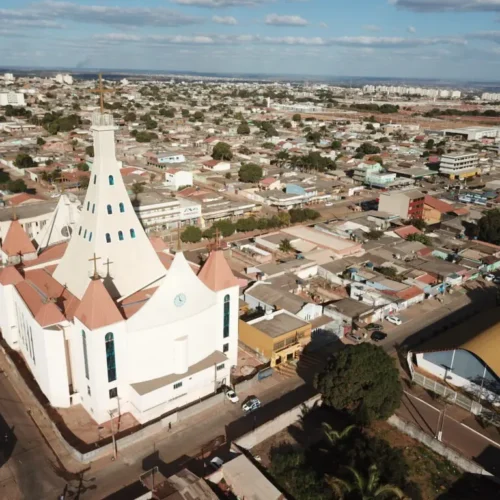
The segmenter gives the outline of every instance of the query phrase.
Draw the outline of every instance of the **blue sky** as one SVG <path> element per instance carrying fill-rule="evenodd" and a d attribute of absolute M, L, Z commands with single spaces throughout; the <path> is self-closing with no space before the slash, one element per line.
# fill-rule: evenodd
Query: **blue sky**
<path fill-rule="evenodd" d="M 146 69 L 249 73 L 372 76 L 482 80 L 500 80 L 500 0 L 65 0 L 0 0 L 0 65 L 114 69 Z"/>

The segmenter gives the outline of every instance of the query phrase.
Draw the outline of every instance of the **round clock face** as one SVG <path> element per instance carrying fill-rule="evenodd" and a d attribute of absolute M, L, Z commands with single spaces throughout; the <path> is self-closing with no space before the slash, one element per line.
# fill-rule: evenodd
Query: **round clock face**
<path fill-rule="evenodd" d="M 177 295 L 176 295 L 174 299 L 174 305 L 178 307 L 179 307 L 183 306 L 186 302 L 186 298 L 185 294 L 181 293 Z"/>

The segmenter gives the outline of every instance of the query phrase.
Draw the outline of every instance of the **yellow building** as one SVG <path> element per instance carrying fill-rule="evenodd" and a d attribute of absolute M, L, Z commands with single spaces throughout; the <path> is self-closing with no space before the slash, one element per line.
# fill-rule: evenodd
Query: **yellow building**
<path fill-rule="evenodd" d="M 309 343 L 311 339 L 311 324 L 301 319 L 285 310 L 280 310 L 264 316 L 250 321 L 246 323 L 240 320 L 239 329 L 239 340 L 255 351 L 269 359 L 272 367 L 291 360 L 298 358 L 305 345 Z"/>

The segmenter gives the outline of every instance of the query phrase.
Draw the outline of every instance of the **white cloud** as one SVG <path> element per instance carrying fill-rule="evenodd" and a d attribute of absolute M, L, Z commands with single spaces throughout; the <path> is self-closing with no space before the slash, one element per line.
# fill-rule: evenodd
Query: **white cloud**
<path fill-rule="evenodd" d="M 266 3 L 273 0 L 170 0 L 174 3 L 182 5 L 190 5 L 200 7 L 209 8 L 240 7 L 253 6 Z"/>
<path fill-rule="evenodd" d="M 328 28 L 328 24 L 324 22 L 320 22 L 319 25 L 319 27 L 324 28 Z"/>
<path fill-rule="evenodd" d="M 200 23 L 202 19 L 164 8 L 121 7 L 111 6 L 89 5 L 80 5 L 75 3 L 52 0 L 46 0 L 31 4 L 27 9 L 0 9 L 0 19 L 26 22 L 31 21 L 35 22 L 45 21 L 50 23 L 57 19 L 60 19 L 82 23 L 135 26 L 151 26 L 172 27 Z"/>
<path fill-rule="evenodd" d="M 417 31 L 415 27 L 413 26 L 409 26 L 407 29 L 408 32 L 412 34 L 415 34 Z"/>
<path fill-rule="evenodd" d="M 265 19 L 265 24 L 269 25 L 282 26 L 306 26 L 309 24 L 307 20 L 297 15 L 288 15 L 268 14 Z"/>
<path fill-rule="evenodd" d="M 377 25 L 369 24 L 371 25 L 367 25 L 363 26 L 363 29 L 366 31 L 373 32 L 377 32 L 381 31 L 381 27 Z"/>
<path fill-rule="evenodd" d="M 475 12 L 500 12 L 500 0 L 389 0 L 389 3 L 401 8 L 417 12 Z"/>
<path fill-rule="evenodd" d="M 234 17 L 230 16 L 213 16 L 212 19 L 213 22 L 218 24 L 233 25 L 237 25 L 238 21 Z"/>
<path fill-rule="evenodd" d="M 475 39 L 491 41 L 493 42 L 500 43 L 500 31 L 484 31 L 482 32 L 472 33 L 468 35 L 467 36 L 472 39 Z"/>

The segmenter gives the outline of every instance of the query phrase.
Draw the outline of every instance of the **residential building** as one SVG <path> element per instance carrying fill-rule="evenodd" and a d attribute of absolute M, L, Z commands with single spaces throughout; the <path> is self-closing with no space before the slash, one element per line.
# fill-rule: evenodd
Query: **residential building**
<path fill-rule="evenodd" d="M 396 173 L 387 172 L 379 163 L 362 163 L 354 169 L 353 178 L 356 181 L 370 186 L 382 188 L 388 187 L 393 184 L 396 179 Z"/>
<path fill-rule="evenodd" d="M 184 170 L 170 168 L 165 171 L 165 185 L 171 189 L 176 191 L 183 187 L 193 186 L 193 176 L 192 172 Z"/>
<path fill-rule="evenodd" d="M 240 320 L 239 327 L 239 339 L 249 347 L 269 360 L 272 367 L 294 359 L 298 359 L 303 349 L 311 340 L 311 324 L 299 318 L 295 315 L 285 310 L 280 310 L 275 312 L 269 313 L 262 317 L 246 322 Z"/>
<path fill-rule="evenodd" d="M 452 211 L 454 208 L 452 204 L 433 197 L 429 195 L 425 195 L 424 200 L 423 215 L 423 219 L 426 224 L 431 225 L 441 222 L 443 215 Z"/>
<path fill-rule="evenodd" d="M 449 136 L 460 139 L 470 141 L 476 141 L 480 140 L 484 138 L 494 139 L 500 137 L 500 127 L 489 127 L 474 126 L 470 127 L 466 127 L 453 129 L 445 129 L 443 132 L 445 136 Z"/>
<path fill-rule="evenodd" d="M 186 157 L 182 154 L 174 154 L 166 152 L 149 152 L 145 154 L 148 166 L 154 166 L 161 169 L 165 169 L 169 165 L 174 164 L 178 164 L 186 162 Z"/>
<path fill-rule="evenodd" d="M 406 191 L 393 191 L 385 193 L 380 193 L 379 202 L 379 210 L 385 212 L 396 215 L 403 219 L 422 219 L 424 206 L 424 194 L 416 190 L 408 190 Z"/>
<path fill-rule="evenodd" d="M 23 93 L 16 92 L 10 91 L 0 92 L 0 106 L 5 106 L 9 105 L 14 106 L 25 106 L 25 98 Z"/>
<path fill-rule="evenodd" d="M 466 153 L 464 154 L 448 154 L 441 156 L 439 171 L 440 174 L 450 177 L 450 179 L 462 179 L 474 176 L 479 173 L 479 158 L 477 153 Z"/>

